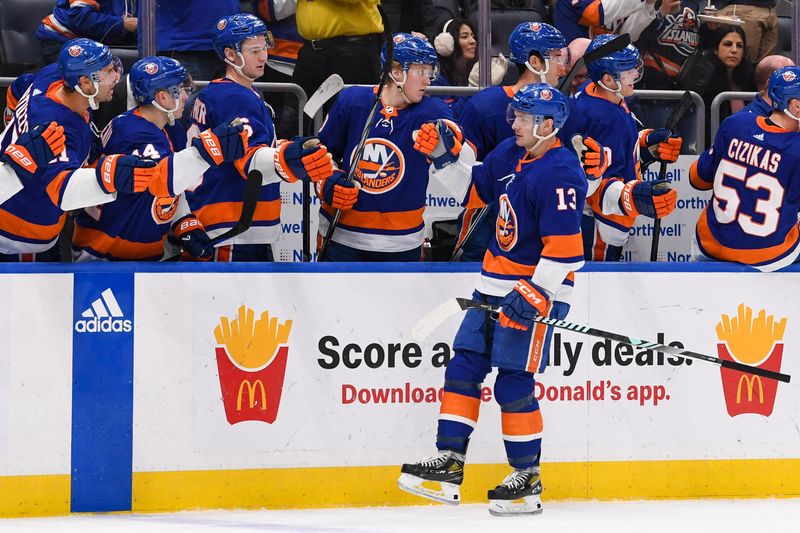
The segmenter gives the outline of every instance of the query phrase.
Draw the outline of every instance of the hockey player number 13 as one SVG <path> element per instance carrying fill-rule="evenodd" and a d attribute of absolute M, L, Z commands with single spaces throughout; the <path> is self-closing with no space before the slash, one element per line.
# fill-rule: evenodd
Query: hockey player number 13
<path fill-rule="evenodd" d="M 576 192 L 574 188 L 570 188 L 565 191 L 564 188 L 556 188 L 556 193 L 558 197 L 558 203 L 557 210 L 566 210 L 569 208 L 575 210 L 577 206 L 576 205 Z"/>
<path fill-rule="evenodd" d="M 756 236 L 765 237 L 776 231 L 780 217 L 779 212 L 783 202 L 785 191 L 782 185 L 774 176 L 761 172 L 747 176 L 747 167 L 722 158 L 718 166 L 714 180 L 714 189 L 713 207 L 717 220 L 723 224 L 737 222 L 745 233 Z M 738 190 L 723 183 L 725 177 L 741 181 L 747 189 L 752 190 L 754 194 L 760 189 L 766 190 L 770 195 L 766 198 L 758 199 L 755 204 L 754 211 L 763 216 L 763 222 L 755 222 L 751 216 L 740 212 L 741 197 Z"/>

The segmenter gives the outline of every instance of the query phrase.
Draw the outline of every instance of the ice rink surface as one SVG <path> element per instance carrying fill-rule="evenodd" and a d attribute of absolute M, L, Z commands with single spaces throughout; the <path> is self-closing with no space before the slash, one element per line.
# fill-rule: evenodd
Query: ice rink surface
<path fill-rule="evenodd" d="M 33 533 L 200 532 L 246 532 L 363 533 L 432 532 L 485 533 L 490 531 L 550 533 L 571 532 L 611 533 L 706 532 L 742 533 L 765 532 L 775 533 L 800 531 L 800 499 L 771 499 L 767 500 L 695 500 L 631 502 L 546 502 L 543 515 L 505 518 L 490 517 L 485 505 L 439 506 L 275 511 L 215 511 L 150 514 L 75 515 L 70 517 L 13 519 L 0 520 L 0 531 Z"/>

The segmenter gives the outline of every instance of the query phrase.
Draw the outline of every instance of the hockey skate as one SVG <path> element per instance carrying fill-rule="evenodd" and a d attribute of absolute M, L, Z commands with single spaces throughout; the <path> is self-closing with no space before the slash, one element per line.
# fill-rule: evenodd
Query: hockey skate
<path fill-rule="evenodd" d="M 460 503 L 460 486 L 463 480 L 464 455 L 447 450 L 440 451 L 438 455 L 410 464 L 403 464 L 401 468 L 401 475 L 397 483 L 401 489 L 407 492 L 447 504 L 456 505 Z"/>
<path fill-rule="evenodd" d="M 543 509 L 540 496 L 543 491 L 538 469 L 530 468 L 522 470 L 516 470 L 506 477 L 502 484 L 488 491 L 489 507 L 490 514 L 497 516 L 532 515 L 543 513 Z"/>

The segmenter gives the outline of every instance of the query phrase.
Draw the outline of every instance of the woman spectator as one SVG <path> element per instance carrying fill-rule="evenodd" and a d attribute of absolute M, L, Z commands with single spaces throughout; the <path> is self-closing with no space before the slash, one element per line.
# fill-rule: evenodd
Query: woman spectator
<path fill-rule="evenodd" d="M 457 18 L 446 22 L 441 33 L 434 39 L 434 45 L 438 56 L 440 71 L 439 75 L 431 85 L 435 86 L 458 86 L 465 87 L 469 85 L 469 76 L 477 61 L 477 38 L 475 29 L 467 19 Z M 462 108 L 469 97 L 449 95 L 443 98 L 453 112 L 454 117 L 458 120 Z"/>
<path fill-rule="evenodd" d="M 714 75 L 702 95 L 707 109 L 710 110 L 713 99 L 720 93 L 724 91 L 756 91 L 753 66 L 746 60 L 745 53 L 747 47 L 746 38 L 744 32 L 740 27 L 732 26 L 721 26 L 714 31 L 713 35 L 712 48 L 706 52 L 706 58 L 714 68 Z M 741 100 L 724 101 L 720 109 L 720 120 L 742 109 L 746 103 Z M 706 129 L 709 134 L 710 112 L 706 116 Z"/>

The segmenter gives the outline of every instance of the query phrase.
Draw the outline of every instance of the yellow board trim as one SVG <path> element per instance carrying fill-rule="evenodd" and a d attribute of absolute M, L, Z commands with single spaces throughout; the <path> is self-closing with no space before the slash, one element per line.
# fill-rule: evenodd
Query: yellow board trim
<path fill-rule="evenodd" d="M 385 467 L 347 467 L 213 471 L 140 472 L 133 474 L 133 512 L 173 511 L 189 509 L 273 509 L 417 505 L 426 502 L 397 488 L 398 466 Z M 717 460 L 548 463 L 542 466 L 545 500 L 629 500 L 652 499 L 800 497 L 800 459 L 776 460 Z M 507 465 L 468 464 L 465 468 L 465 481 L 461 492 L 464 503 L 486 502 L 486 491 L 501 482 L 510 469 Z"/>
<path fill-rule="evenodd" d="M 70 475 L 65 475 L 4 476 L 0 477 L 0 517 L 23 517 L 64 515 L 70 513 L 70 500 L 71 490 Z"/>

